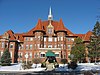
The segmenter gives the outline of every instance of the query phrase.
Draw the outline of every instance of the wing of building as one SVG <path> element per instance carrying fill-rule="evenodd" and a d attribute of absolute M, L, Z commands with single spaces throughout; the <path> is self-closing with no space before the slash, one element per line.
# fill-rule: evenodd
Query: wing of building
<path fill-rule="evenodd" d="M 71 48 L 73 44 L 75 38 L 78 37 L 82 38 L 82 39 L 86 45 L 87 44 L 88 44 L 90 40 L 89 41 L 91 34 L 92 36 L 92 32 L 90 31 L 85 34 L 75 34 L 70 31 L 70 30 L 65 27 L 63 22 L 61 18 L 59 21 L 55 21 L 53 20 L 53 16 L 51 12 L 51 7 L 49 13 L 48 17 L 48 20 L 44 21 L 43 22 L 40 18 L 38 21 L 35 27 L 28 31 L 29 32 L 23 33 L 15 33 L 11 30 L 6 31 L 3 35 L 0 36 L 0 47 L 1 57 L 3 53 L 3 50 L 4 52 L 5 48 L 9 48 L 9 50 L 11 54 L 12 61 L 13 63 L 16 62 L 20 62 L 25 61 L 26 57 L 25 59 L 25 54 L 28 54 L 28 60 L 31 61 L 35 58 L 40 58 L 44 61 L 46 58 L 46 54 L 48 51 L 52 51 L 55 55 L 58 62 L 60 62 L 61 58 L 69 60 L 68 56 L 70 55 Z"/>

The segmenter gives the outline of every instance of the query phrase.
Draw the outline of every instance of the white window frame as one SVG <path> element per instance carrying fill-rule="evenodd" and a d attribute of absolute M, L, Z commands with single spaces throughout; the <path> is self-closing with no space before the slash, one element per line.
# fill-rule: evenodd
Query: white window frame
<path fill-rule="evenodd" d="M 26 45 L 26 50 L 28 50 L 29 49 L 29 45 Z"/>
<path fill-rule="evenodd" d="M 2 43 L 2 48 L 6 47 L 5 46 L 5 43 L 3 41 Z"/>
<path fill-rule="evenodd" d="M 46 41 L 46 37 L 44 37 L 44 43 Z"/>
<path fill-rule="evenodd" d="M 63 37 L 61 37 L 61 41 L 63 41 Z"/>
<path fill-rule="evenodd" d="M 48 41 L 51 42 L 53 41 L 52 37 L 48 37 Z"/>
<path fill-rule="evenodd" d="M 71 44 L 67 45 L 67 49 L 70 50 L 71 50 L 71 45 L 69 45 Z"/>
<path fill-rule="evenodd" d="M 44 48 L 46 48 L 46 44 L 44 44 Z"/>
<path fill-rule="evenodd" d="M 30 41 L 33 41 L 33 38 L 31 36 Z"/>
<path fill-rule="evenodd" d="M 55 43 L 57 40 L 56 36 L 54 39 Z"/>
<path fill-rule="evenodd" d="M 13 48 L 14 47 L 13 44 L 10 44 L 10 48 Z"/>
<path fill-rule="evenodd" d="M 33 46 L 34 45 L 30 44 L 29 48 L 32 50 Z"/>

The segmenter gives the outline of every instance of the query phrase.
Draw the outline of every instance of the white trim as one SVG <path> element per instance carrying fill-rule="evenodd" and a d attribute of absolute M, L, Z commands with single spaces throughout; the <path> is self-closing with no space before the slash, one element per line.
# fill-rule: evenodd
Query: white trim
<path fill-rule="evenodd" d="M 59 54 L 59 52 L 55 52 L 55 54 Z"/>
<path fill-rule="evenodd" d="M 61 50 L 61 48 L 40 48 L 38 49 L 45 50 Z"/>
<path fill-rule="evenodd" d="M 41 52 L 40 54 L 45 54 L 45 52 Z"/>

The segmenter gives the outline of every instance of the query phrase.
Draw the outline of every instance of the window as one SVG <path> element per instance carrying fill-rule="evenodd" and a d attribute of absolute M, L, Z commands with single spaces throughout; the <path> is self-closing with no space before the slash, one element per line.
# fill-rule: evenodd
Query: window
<path fill-rule="evenodd" d="M 30 53 L 29 56 L 29 58 L 32 58 L 32 53 Z"/>
<path fill-rule="evenodd" d="M 70 39 L 73 41 L 74 41 L 74 38 Z"/>
<path fill-rule="evenodd" d="M 28 41 L 28 37 L 26 37 L 25 40 Z"/>
<path fill-rule="evenodd" d="M 50 42 L 52 42 L 52 37 L 49 37 L 48 40 Z"/>
<path fill-rule="evenodd" d="M 38 48 L 40 48 L 40 44 L 37 44 Z"/>
<path fill-rule="evenodd" d="M 44 41 L 46 41 L 46 37 L 44 37 Z"/>
<path fill-rule="evenodd" d="M 34 57 L 37 58 L 38 56 L 38 54 L 36 53 L 34 53 Z"/>
<path fill-rule="evenodd" d="M 21 46 L 19 44 L 18 47 L 19 51 L 21 48 Z"/>
<path fill-rule="evenodd" d="M 48 45 L 48 48 L 52 48 L 52 45 Z"/>
<path fill-rule="evenodd" d="M 19 53 L 18 56 L 20 58 L 22 58 L 23 53 Z"/>
<path fill-rule="evenodd" d="M 33 41 L 33 38 L 31 36 L 30 41 Z"/>
<path fill-rule="evenodd" d="M 6 47 L 5 46 L 5 43 L 3 41 L 2 43 L 2 48 Z"/>
<path fill-rule="evenodd" d="M 57 38 L 54 38 L 55 43 L 57 40 Z"/>
<path fill-rule="evenodd" d="M 40 36 L 38 36 L 39 41 L 40 40 Z"/>
<path fill-rule="evenodd" d="M 57 51 L 55 54 L 56 57 L 59 57 L 59 53 Z"/>
<path fill-rule="evenodd" d="M 52 29 L 50 27 L 48 30 L 48 34 L 52 34 Z"/>
<path fill-rule="evenodd" d="M 71 38 L 67 38 L 68 41 L 71 41 Z"/>
<path fill-rule="evenodd" d="M 54 48 L 57 48 L 57 45 L 54 45 Z"/>
<path fill-rule="evenodd" d="M 60 48 L 60 44 L 58 44 L 58 48 Z"/>
<path fill-rule="evenodd" d="M 32 46 L 34 45 L 30 45 L 30 49 L 32 49 Z"/>
<path fill-rule="evenodd" d="M 26 44 L 26 51 L 29 47 L 28 44 L 27 46 Z"/>
<path fill-rule="evenodd" d="M 40 54 L 40 57 L 45 57 L 45 54 Z"/>
<path fill-rule="evenodd" d="M 64 49 L 66 49 L 66 45 L 64 45 Z"/>
<path fill-rule="evenodd" d="M 67 46 L 68 50 L 71 50 L 71 45 L 69 45 Z"/>
<path fill-rule="evenodd" d="M 61 41 L 63 41 L 63 37 L 61 37 Z"/>
<path fill-rule="evenodd" d="M 21 45 L 21 49 L 23 49 L 23 45 Z"/>
<path fill-rule="evenodd" d="M 3 51 L 1 51 L 1 57 L 3 55 Z"/>
<path fill-rule="evenodd" d="M 61 48 L 63 49 L 63 44 L 61 44 Z"/>
<path fill-rule="evenodd" d="M 10 48 L 13 48 L 13 44 L 10 44 Z"/>
<path fill-rule="evenodd" d="M 36 43 L 34 48 L 36 49 Z"/>
<path fill-rule="evenodd" d="M 60 41 L 60 37 L 58 35 L 58 41 Z"/>
<path fill-rule="evenodd" d="M 44 44 L 44 48 L 46 48 L 46 44 Z"/>

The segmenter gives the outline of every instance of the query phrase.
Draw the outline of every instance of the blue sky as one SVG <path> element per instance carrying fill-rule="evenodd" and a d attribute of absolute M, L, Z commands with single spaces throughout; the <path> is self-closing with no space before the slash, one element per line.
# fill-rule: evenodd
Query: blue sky
<path fill-rule="evenodd" d="M 96 16 L 99 15 L 100 15 L 100 0 L 0 0 L 0 34 L 2 34 L 8 30 L 10 29 L 14 31 L 16 33 L 21 33 L 26 32 L 33 28 L 37 23 L 38 19 L 41 19 L 43 21 L 48 19 L 48 14 L 50 5 L 52 8 L 53 20 L 59 21 L 60 19 L 61 18 L 62 18 L 64 25 L 70 30 L 74 33 L 83 33 L 83 34 L 90 30 L 92 30 L 96 22 Z"/>

